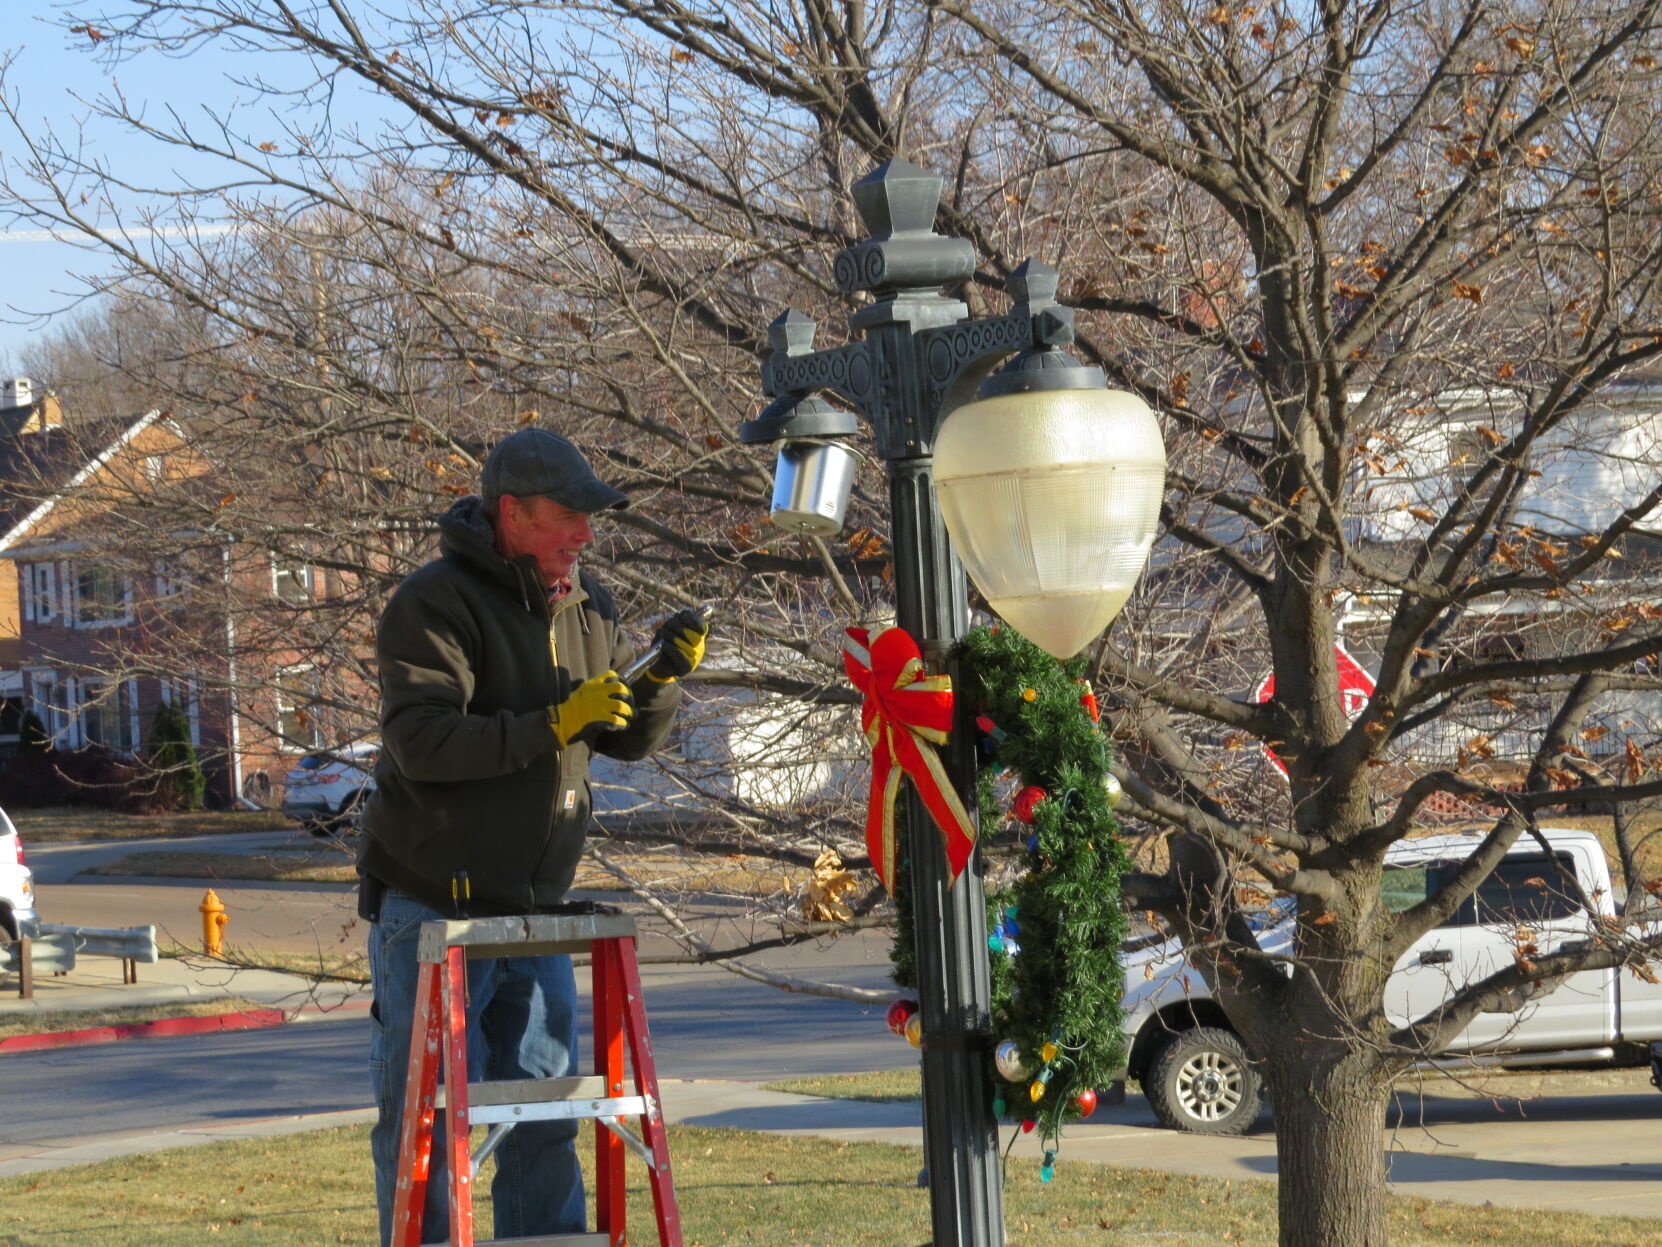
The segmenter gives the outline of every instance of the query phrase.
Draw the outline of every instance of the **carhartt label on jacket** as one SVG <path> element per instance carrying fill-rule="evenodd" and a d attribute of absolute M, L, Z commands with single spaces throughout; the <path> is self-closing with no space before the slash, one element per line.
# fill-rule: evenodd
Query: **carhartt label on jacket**
<path fill-rule="evenodd" d="M 564 796 L 564 803 L 563 807 L 565 812 L 571 812 L 575 807 L 577 794 L 574 789 L 568 789 Z"/>

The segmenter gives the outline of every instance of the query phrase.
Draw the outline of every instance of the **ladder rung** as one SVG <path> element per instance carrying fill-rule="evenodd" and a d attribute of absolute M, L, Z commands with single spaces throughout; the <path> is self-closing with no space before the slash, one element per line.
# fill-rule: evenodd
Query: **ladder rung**
<path fill-rule="evenodd" d="M 599 1233 L 584 1233 L 485 1240 L 475 1240 L 475 1247 L 609 1247 L 610 1240 L 608 1235 Z"/>
<path fill-rule="evenodd" d="M 655 1115 L 656 1109 L 649 1097 L 639 1096 L 564 1100 L 535 1103 L 513 1103 L 469 1108 L 469 1122 L 474 1125 L 610 1117 Z"/>
<path fill-rule="evenodd" d="M 544 955 L 562 952 L 588 952 L 593 941 L 636 937 L 635 920 L 625 915 L 592 914 L 588 915 L 536 915 L 423 922 L 418 940 L 417 958 L 419 962 L 443 962 L 447 948 L 462 947 L 468 959 Z"/>
<path fill-rule="evenodd" d="M 543 1079 L 493 1080 L 470 1083 L 468 1087 L 469 1109 L 506 1104 L 524 1104 L 563 1100 L 592 1099 L 603 1096 L 607 1089 L 605 1080 L 600 1075 Z M 446 1106 L 445 1087 L 440 1085 L 435 1107 L 442 1108 Z"/>

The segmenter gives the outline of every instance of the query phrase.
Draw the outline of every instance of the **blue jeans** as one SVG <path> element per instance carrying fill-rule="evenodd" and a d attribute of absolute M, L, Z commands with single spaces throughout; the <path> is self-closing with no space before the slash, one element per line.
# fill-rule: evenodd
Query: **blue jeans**
<path fill-rule="evenodd" d="M 576 987 L 569 956 L 469 960 L 468 964 L 467 1047 L 470 1080 L 568 1077 L 576 1072 L 578 1035 Z M 368 940 L 374 997 L 370 1059 L 379 1115 L 371 1136 L 382 1247 L 390 1242 L 408 1058 L 413 1028 L 418 969 L 416 954 L 420 924 L 444 917 L 407 896 L 389 890 Z M 497 1238 L 578 1233 L 585 1229 L 584 1189 L 575 1147 L 575 1120 L 517 1124 L 494 1154 L 497 1169 L 491 1190 Z M 423 1243 L 448 1242 L 449 1224 L 446 1142 L 440 1113 L 435 1128 L 423 1226 Z"/>

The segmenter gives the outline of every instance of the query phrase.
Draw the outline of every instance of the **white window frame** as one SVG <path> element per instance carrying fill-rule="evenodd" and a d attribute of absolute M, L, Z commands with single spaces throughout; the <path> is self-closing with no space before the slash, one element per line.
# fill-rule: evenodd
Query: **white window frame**
<path fill-rule="evenodd" d="M 301 754 L 313 752 L 324 747 L 324 735 L 314 709 L 321 701 L 321 683 L 313 664 L 299 664 L 278 669 L 273 684 L 276 735 L 280 752 L 287 754 Z M 295 743 L 302 738 L 299 732 L 291 733 L 285 730 L 285 719 L 292 713 L 305 714 L 309 721 L 307 725 L 312 744 Z M 307 690 L 292 689 L 284 683 L 306 677 L 311 687 Z M 308 698 L 304 703 L 297 699 L 301 696 Z"/>
<path fill-rule="evenodd" d="M 154 583 L 155 599 L 165 600 L 177 597 L 184 593 L 187 586 L 187 582 L 177 563 L 169 559 L 162 558 L 155 560 Z"/>
<path fill-rule="evenodd" d="M 303 605 L 315 600 L 316 581 L 315 570 L 312 565 L 302 560 L 287 559 L 274 550 L 270 555 L 271 591 L 273 598 L 291 605 Z"/>
<path fill-rule="evenodd" d="M 74 571 L 73 597 L 74 607 L 70 619 L 74 628 L 84 630 L 123 626 L 133 623 L 133 583 L 132 578 L 105 564 L 91 563 L 84 565 L 77 563 L 70 565 Z M 119 613 L 106 618 L 83 618 L 82 609 L 83 601 L 80 583 L 85 576 L 94 576 L 107 571 L 119 588 L 120 598 Z"/>
<path fill-rule="evenodd" d="M 51 746 L 68 745 L 73 719 L 64 698 L 67 691 L 65 683 L 57 671 L 47 668 L 36 668 L 29 671 L 28 695 L 26 708 L 35 712 L 40 719 Z"/>
<path fill-rule="evenodd" d="M 117 754 L 132 756 L 139 750 L 139 729 L 137 711 L 137 683 L 135 679 L 113 680 L 98 678 L 85 678 L 78 681 L 75 716 L 78 735 L 82 744 L 97 743 Z M 108 701 L 112 698 L 118 738 L 116 743 L 97 739 L 87 726 L 88 711 L 96 707 L 101 715 L 109 710 Z"/>
<path fill-rule="evenodd" d="M 56 564 L 50 561 L 19 564 L 22 580 L 23 616 L 26 621 L 40 623 L 49 623 L 57 618 L 57 583 Z"/>
<path fill-rule="evenodd" d="M 63 711 L 63 721 L 62 734 L 65 748 L 78 749 L 86 743 L 81 731 L 79 708 L 81 696 L 81 682 L 78 677 L 72 675 L 62 677 L 58 684 Z"/>

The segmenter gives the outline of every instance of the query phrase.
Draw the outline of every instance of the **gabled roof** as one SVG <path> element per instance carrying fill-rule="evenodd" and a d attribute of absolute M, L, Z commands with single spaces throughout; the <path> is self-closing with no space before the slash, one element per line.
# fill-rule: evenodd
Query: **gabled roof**
<path fill-rule="evenodd" d="M 33 415 L 32 407 L 0 412 L 0 553 L 10 548 L 36 526 L 70 490 L 81 484 L 117 455 L 130 441 L 163 416 L 161 410 L 152 410 L 135 420 L 109 419 L 57 425 L 31 432 L 22 431 Z"/>

